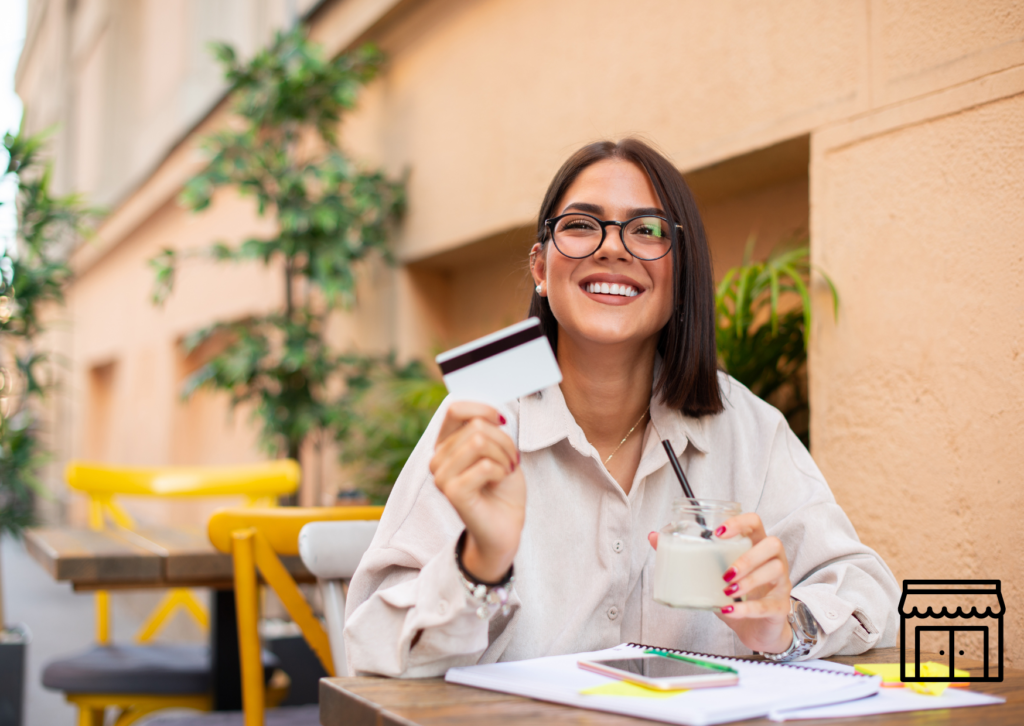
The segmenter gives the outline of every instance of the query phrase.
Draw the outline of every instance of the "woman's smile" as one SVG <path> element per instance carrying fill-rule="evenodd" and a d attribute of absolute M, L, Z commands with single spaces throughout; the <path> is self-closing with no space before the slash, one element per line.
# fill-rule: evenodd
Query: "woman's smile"
<path fill-rule="evenodd" d="M 645 289 L 641 284 L 626 276 L 602 273 L 586 276 L 580 283 L 579 287 L 585 296 L 601 304 L 608 305 L 628 305 L 634 302 L 636 298 L 644 293 Z"/>

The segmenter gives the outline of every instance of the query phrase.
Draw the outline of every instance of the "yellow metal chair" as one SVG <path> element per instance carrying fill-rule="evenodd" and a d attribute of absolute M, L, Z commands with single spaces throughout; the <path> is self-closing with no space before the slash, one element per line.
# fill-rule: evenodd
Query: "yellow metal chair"
<path fill-rule="evenodd" d="M 260 666 L 260 645 L 258 629 L 259 603 L 257 584 L 257 571 L 278 596 L 328 674 L 334 675 L 336 671 L 328 634 L 303 597 L 297 585 L 278 557 L 299 555 L 300 532 L 307 524 L 316 522 L 373 521 L 379 520 L 384 507 L 287 508 L 268 509 L 235 509 L 218 511 L 209 521 L 208 530 L 211 542 L 217 549 L 233 555 L 245 726 L 264 726 L 264 683 Z"/>
<path fill-rule="evenodd" d="M 115 646 L 111 644 L 109 593 L 96 592 L 96 646 L 81 655 L 54 661 L 43 672 L 44 686 L 65 692 L 66 699 L 79 707 L 79 726 L 102 725 L 107 707 L 120 709 L 115 726 L 127 726 L 145 715 L 162 708 L 212 709 L 209 650 L 204 647 L 159 645 Z M 300 480 L 300 467 L 292 459 L 240 466 L 132 468 L 73 462 L 66 470 L 68 486 L 89 496 L 89 525 L 99 531 L 107 526 L 107 518 L 129 531 L 137 525 L 115 498 L 119 496 L 180 497 L 244 496 L 250 505 L 262 504 L 273 505 L 278 497 L 295 492 Z M 179 609 L 185 609 L 205 631 L 210 624 L 206 608 L 186 589 L 170 589 L 136 635 L 136 643 L 147 644 Z"/>

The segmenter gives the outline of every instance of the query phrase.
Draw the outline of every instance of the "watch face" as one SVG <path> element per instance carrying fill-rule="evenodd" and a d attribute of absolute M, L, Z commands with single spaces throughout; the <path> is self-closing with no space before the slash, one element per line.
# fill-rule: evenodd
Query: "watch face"
<path fill-rule="evenodd" d="M 801 639 L 809 639 L 816 642 L 818 637 L 818 629 L 816 621 L 805 604 L 798 600 L 793 599 L 793 614 L 795 617 L 795 621 L 790 621 L 801 630 Z"/>

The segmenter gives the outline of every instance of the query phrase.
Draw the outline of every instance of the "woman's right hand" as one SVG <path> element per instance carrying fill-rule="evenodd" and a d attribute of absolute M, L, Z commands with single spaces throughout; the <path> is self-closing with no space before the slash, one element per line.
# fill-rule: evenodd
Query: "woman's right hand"
<path fill-rule="evenodd" d="M 489 582 L 500 581 L 507 572 L 517 551 L 525 518 L 526 484 L 519 464 L 520 456 L 510 437 L 498 428 L 505 420 L 495 409 L 485 404 L 465 401 L 456 401 L 451 404 L 444 418 L 430 467 L 436 485 L 454 507 L 466 526 L 467 538 L 462 559 L 464 567 L 479 580 Z"/>

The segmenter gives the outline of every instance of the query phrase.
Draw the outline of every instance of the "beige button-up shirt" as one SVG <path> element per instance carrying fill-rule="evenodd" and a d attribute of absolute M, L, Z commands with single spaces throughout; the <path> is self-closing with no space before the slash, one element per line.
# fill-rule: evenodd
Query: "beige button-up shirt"
<path fill-rule="evenodd" d="M 521 399 L 502 410 L 508 423 L 503 427 L 519 448 L 527 489 L 525 525 L 517 555 L 510 613 L 480 620 L 460 578 L 453 551 L 464 526 L 453 507 L 435 486 L 428 467 L 447 404 L 442 405 L 397 480 L 377 532 L 349 587 L 345 634 L 349 672 L 402 677 L 438 676 L 450 667 L 596 650 L 630 642 L 725 655 L 750 654 L 731 629 L 711 612 L 668 608 L 652 600 L 654 554 L 646 535 L 670 522 L 672 501 L 682 495 L 659 438 L 670 439 L 697 497 L 740 502 L 743 511 L 759 513 L 768 534 L 780 537 L 790 563 L 794 597 L 806 604 L 820 625 L 821 637 L 809 657 L 856 653 L 896 643 L 898 584 L 880 556 L 861 542 L 812 459 L 779 412 L 730 377 L 720 373 L 725 412 L 695 420 L 654 400 L 638 469 L 629 495 L 614 481 L 568 409 L 558 385 Z"/>

